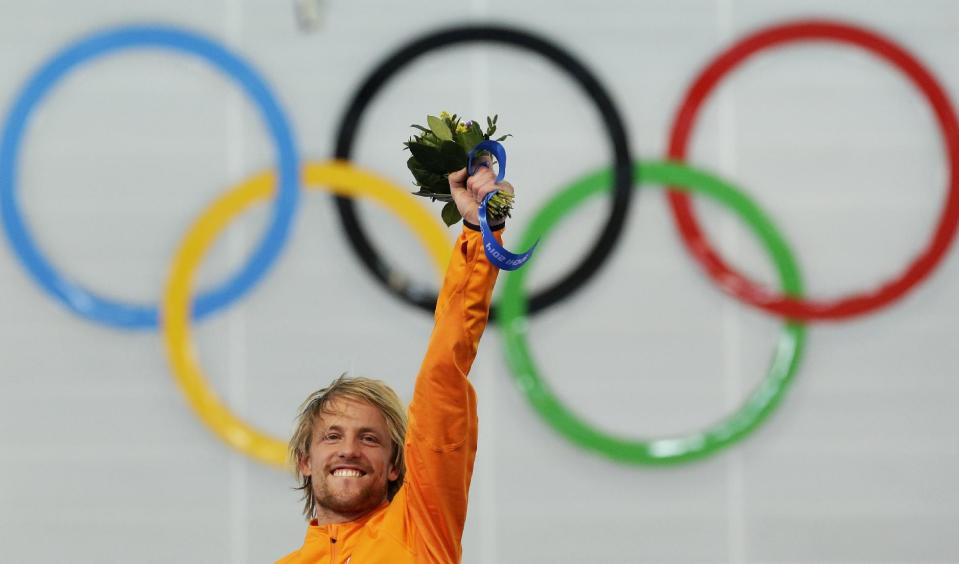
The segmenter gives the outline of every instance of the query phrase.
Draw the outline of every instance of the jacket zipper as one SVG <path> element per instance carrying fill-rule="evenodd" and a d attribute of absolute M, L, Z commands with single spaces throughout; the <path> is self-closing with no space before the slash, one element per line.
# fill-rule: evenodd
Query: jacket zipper
<path fill-rule="evenodd" d="M 337 540 L 336 536 L 337 532 L 335 527 L 331 525 L 329 529 L 330 541 L 330 564 L 336 564 L 336 544 Z"/>

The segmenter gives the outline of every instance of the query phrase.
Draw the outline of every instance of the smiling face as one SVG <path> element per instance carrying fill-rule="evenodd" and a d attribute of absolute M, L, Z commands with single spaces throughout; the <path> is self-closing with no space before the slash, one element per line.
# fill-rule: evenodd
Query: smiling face
<path fill-rule="evenodd" d="M 314 420 L 308 455 L 299 459 L 298 468 L 301 474 L 311 478 L 313 493 L 317 501 L 316 516 L 319 524 L 343 522 L 354 520 L 375 509 L 387 499 L 388 483 L 399 478 L 399 472 L 391 463 L 393 449 L 385 417 L 378 408 L 368 402 L 347 397 L 334 398 L 321 415 Z"/>

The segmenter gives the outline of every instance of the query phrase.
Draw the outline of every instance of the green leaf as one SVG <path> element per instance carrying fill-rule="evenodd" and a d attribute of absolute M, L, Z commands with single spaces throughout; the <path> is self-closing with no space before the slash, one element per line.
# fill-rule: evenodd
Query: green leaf
<path fill-rule="evenodd" d="M 455 202 L 449 202 L 443 207 L 441 215 L 443 220 L 447 226 L 451 226 L 460 221 L 461 217 Z"/>
<path fill-rule="evenodd" d="M 422 189 L 416 192 L 413 192 L 413 195 L 431 198 L 431 200 L 437 200 L 445 202 L 452 202 L 452 197 L 449 193 L 445 193 L 432 192 L 426 189 Z"/>
<path fill-rule="evenodd" d="M 467 153 L 463 148 L 453 141 L 444 141 L 439 147 L 443 160 L 443 172 L 448 173 L 454 172 L 467 166 Z"/>
<path fill-rule="evenodd" d="M 417 162 L 421 164 L 424 170 L 437 172 L 442 170 L 443 159 L 438 147 L 436 147 L 420 142 L 408 143 L 409 149 Z"/>
<path fill-rule="evenodd" d="M 429 182 L 421 183 L 417 182 L 421 189 L 432 193 L 443 194 L 449 196 L 450 194 L 449 181 L 444 177 L 440 177 L 439 179 Z"/>
<path fill-rule="evenodd" d="M 424 187 L 428 187 L 445 186 L 448 194 L 448 181 L 444 175 L 432 172 L 423 167 L 415 157 L 410 157 L 407 162 L 407 166 L 413 175 L 417 185 Z"/>
<path fill-rule="evenodd" d="M 437 148 L 426 144 L 417 142 L 407 144 L 414 158 L 422 165 L 422 169 L 435 174 L 446 174 L 466 167 L 466 152 L 453 141 L 443 141 Z"/>
<path fill-rule="evenodd" d="M 467 153 L 484 140 L 480 127 L 474 123 L 471 127 L 467 128 L 466 132 L 455 134 L 455 140 Z"/>
<path fill-rule="evenodd" d="M 485 139 L 490 139 L 492 135 L 496 132 L 497 128 L 496 123 L 497 123 L 498 115 L 493 116 L 492 121 L 487 115 L 488 128 L 485 134 Z"/>
<path fill-rule="evenodd" d="M 427 189 L 435 193 L 441 194 L 450 195 L 450 189 L 448 180 L 444 179 L 440 182 L 432 183 L 422 188 Z"/>
<path fill-rule="evenodd" d="M 428 145 L 438 148 L 443 141 L 431 132 L 422 135 L 418 140 Z"/>
<path fill-rule="evenodd" d="M 481 128 L 476 122 L 472 122 L 465 132 L 458 134 L 458 142 L 464 149 L 467 153 L 471 150 L 478 144 L 484 140 L 483 134 Z"/>
<path fill-rule="evenodd" d="M 446 141 L 452 141 L 452 133 L 448 125 L 441 118 L 434 116 L 427 116 L 427 121 L 430 129 L 435 136 L 441 140 Z"/>

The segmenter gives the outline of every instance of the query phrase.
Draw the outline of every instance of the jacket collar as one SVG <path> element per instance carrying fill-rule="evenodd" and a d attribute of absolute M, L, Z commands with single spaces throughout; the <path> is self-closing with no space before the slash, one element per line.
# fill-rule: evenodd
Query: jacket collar
<path fill-rule="evenodd" d="M 321 541 L 325 543 L 332 539 L 338 539 L 342 537 L 349 536 L 363 528 L 369 521 L 384 511 L 389 505 L 390 501 L 384 501 L 380 506 L 361 517 L 352 521 L 340 523 L 319 525 L 316 519 L 312 519 L 309 524 L 304 541 L 304 544 Z"/>

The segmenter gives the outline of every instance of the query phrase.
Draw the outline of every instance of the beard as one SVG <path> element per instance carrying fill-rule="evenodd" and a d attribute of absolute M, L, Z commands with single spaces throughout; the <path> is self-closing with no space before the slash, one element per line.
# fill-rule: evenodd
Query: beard
<path fill-rule="evenodd" d="M 387 499 L 387 484 L 368 483 L 358 487 L 346 488 L 332 484 L 334 477 L 327 475 L 320 481 L 314 480 L 314 495 L 319 506 L 340 514 L 354 514 L 367 512 L 376 508 Z"/>

